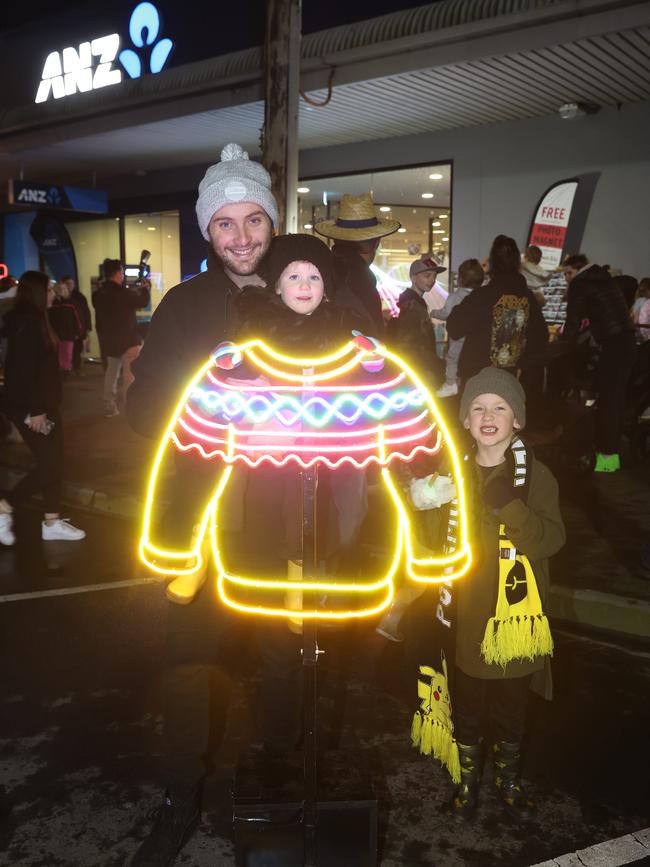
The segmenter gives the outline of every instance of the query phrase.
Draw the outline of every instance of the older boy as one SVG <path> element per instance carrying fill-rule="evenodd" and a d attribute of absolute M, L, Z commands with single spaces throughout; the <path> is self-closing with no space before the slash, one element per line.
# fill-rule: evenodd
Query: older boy
<path fill-rule="evenodd" d="M 548 558 L 564 545 L 565 533 L 558 501 L 558 486 L 551 472 L 535 459 L 518 436 L 526 421 L 524 389 L 512 374 L 497 368 L 485 368 L 468 380 L 461 399 L 460 419 L 475 441 L 474 459 L 467 463 L 466 482 L 475 495 L 468 498 L 474 509 L 474 568 L 457 583 L 456 637 L 455 642 L 454 733 L 460 753 L 461 781 L 451 804 L 454 814 L 470 819 L 477 808 L 485 737 L 491 738 L 495 769 L 495 783 L 506 810 L 520 819 L 528 817 L 534 808 L 519 784 L 520 747 L 523 736 L 527 696 L 533 675 L 542 676 L 554 646 L 543 607 L 549 581 Z"/>

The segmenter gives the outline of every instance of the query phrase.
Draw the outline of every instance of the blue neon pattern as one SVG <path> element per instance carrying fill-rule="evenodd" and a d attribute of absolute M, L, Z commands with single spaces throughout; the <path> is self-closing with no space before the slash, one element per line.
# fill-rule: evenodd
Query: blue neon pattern
<path fill-rule="evenodd" d="M 345 393 L 338 395 L 331 401 L 322 396 L 314 396 L 303 402 L 299 399 L 290 395 L 271 392 L 269 398 L 265 395 L 243 396 L 235 392 L 226 394 L 196 387 L 191 395 L 210 415 L 223 417 L 229 421 L 241 419 L 253 424 L 262 424 L 274 418 L 288 428 L 303 422 L 311 426 L 321 428 L 334 420 L 346 425 L 354 424 L 362 418 L 371 418 L 377 421 L 382 420 L 391 413 L 424 406 L 427 398 L 420 389 L 400 390 L 387 395 L 377 392 L 371 392 L 361 399 L 355 393 Z"/>
<path fill-rule="evenodd" d="M 165 38 L 154 44 L 159 33 L 161 21 L 157 8 L 151 2 L 142 2 L 137 5 L 133 11 L 129 23 L 129 35 L 134 46 L 138 49 L 153 45 L 149 58 L 149 71 L 153 74 L 159 73 L 162 69 L 170 56 L 174 44 L 171 39 Z M 142 60 L 138 52 L 128 48 L 120 52 L 119 59 L 130 78 L 135 79 L 140 77 L 143 72 Z"/>

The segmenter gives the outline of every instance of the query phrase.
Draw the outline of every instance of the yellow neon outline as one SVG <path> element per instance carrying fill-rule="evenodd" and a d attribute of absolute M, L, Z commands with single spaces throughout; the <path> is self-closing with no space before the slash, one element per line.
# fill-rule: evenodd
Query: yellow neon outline
<path fill-rule="evenodd" d="M 436 447 L 416 446 L 408 457 L 412 458 L 416 452 L 435 453 L 440 447 L 440 432 L 449 450 L 454 475 L 457 481 L 458 523 L 458 546 L 455 551 L 441 557 L 416 558 L 414 554 L 409 516 L 403 501 L 391 479 L 389 467 L 392 460 L 405 460 L 404 455 L 390 449 L 391 442 L 384 425 L 377 425 L 378 455 L 371 458 L 380 464 L 382 477 L 396 509 L 396 536 L 391 563 L 384 577 L 371 583 L 322 581 L 293 582 L 286 579 L 263 579 L 229 574 L 224 567 L 218 545 L 218 505 L 236 462 L 242 457 L 235 452 L 237 433 L 246 436 L 248 432 L 237 430 L 233 423 L 229 423 L 225 454 L 221 452 L 225 465 L 215 492 L 202 512 L 198 533 L 191 551 L 173 551 L 160 548 L 150 541 L 151 519 L 158 474 L 167 448 L 173 441 L 180 450 L 195 448 L 205 456 L 209 457 L 199 445 L 182 446 L 174 430 L 192 390 L 216 364 L 211 357 L 190 381 L 177 404 L 158 447 L 149 475 L 139 556 L 154 571 L 163 575 L 188 575 L 203 567 L 202 545 L 209 523 L 211 548 L 217 571 L 217 588 L 223 604 L 243 612 L 297 618 L 344 619 L 374 615 L 385 609 L 392 599 L 394 591 L 393 579 L 405 552 L 407 574 L 412 581 L 426 584 L 443 582 L 465 575 L 471 564 L 471 549 L 469 543 L 464 484 L 460 461 L 454 443 L 432 396 L 413 369 L 401 358 L 381 345 L 371 352 L 349 341 L 333 355 L 317 359 L 298 359 L 276 352 L 260 340 L 252 340 L 238 347 L 242 355 L 246 352 L 258 368 L 276 377 L 305 385 L 340 376 L 359 366 L 364 357 L 380 355 L 389 360 L 420 389 L 439 429 Z M 387 589 L 386 599 L 377 605 L 352 611 L 321 610 L 295 611 L 285 607 L 243 604 L 228 596 L 228 585 L 251 587 L 271 591 L 300 589 L 325 592 L 365 594 Z M 274 360 L 293 367 L 320 367 L 338 362 L 352 351 L 352 357 L 337 368 L 307 376 L 290 374 L 285 370 L 278 370 L 255 354 L 256 347 Z M 190 565 L 180 569 L 169 565 L 160 566 L 147 555 L 156 555 L 165 560 L 191 560 Z M 320 453 L 305 466 L 320 462 L 333 466 L 331 462 Z M 265 460 L 281 465 L 266 453 L 256 462 L 246 461 L 249 467 Z M 344 455 L 336 463 L 336 467 L 348 459 L 355 466 L 354 460 Z M 418 566 L 430 572 L 426 577 L 416 573 Z M 432 431 L 431 425 L 421 436 Z"/>

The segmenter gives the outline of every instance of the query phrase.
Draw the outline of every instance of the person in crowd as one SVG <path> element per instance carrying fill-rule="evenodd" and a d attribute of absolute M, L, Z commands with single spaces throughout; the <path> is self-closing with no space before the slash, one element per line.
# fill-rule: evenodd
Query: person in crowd
<path fill-rule="evenodd" d="M 59 366 L 63 377 L 68 376 L 72 369 L 74 342 L 82 333 L 82 324 L 76 307 L 70 299 L 70 291 L 67 284 L 61 281 L 53 285 L 54 300 L 49 310 L 49 316 L 51 324 L 57 336 L 58 341 Z"/>
<path fill-rule="evenodd" d="M 632 311 L 634 324 L 637 326 L 639 337 L 644 342 L 650 339 L 650 278 L 643 278 L 639 283 L 638 293 Z"/>
<path fill-rule="evenodd" d="M 433 318 L 446 321 L 451 311 L 474 291 L 482 286 L 485 274 L 480 263 L 477 259 L 468 259 L 461 263 L 458 270 L 458 286 L 455 292 L 450 294 L 443 307 L 431 309 L 430 314 Z M 458 394 L 458 362 L 465 338 L 456 340 L 449 340 L 445 372 L 445 380 L 442 386 L 437 390 L 437 396 L 441 398 L 451 397 Z"/>
<path fill-rule="evenodd" d="M 402 292 L 398 299 L 399 315 L 389 323 L 388 338 L 390 345 L 412 365 L 416 371 L 430 386 L 439 384 L 443 374 L 443 364 L 436 352 L 436 337 L 428 308 L 423 296 L 430 290 L 438 274 L 447 270 L 435 261 L 433 254 L 428 253 L 411 263 L 409 272 L 411 280 L 411 286 Z"/>
<path fill-rule="evenodd" d="M 513 372 L 538 370 L 544 362 L 548 341 L 548 329 L 539 306 L 520 271 L 520 254 L 515 240 L 500 234 L 494 239 L 489 256 L 489 282 L 478 292 L 473 292 L 451 311 L 447 320 L 447 329 L 450 340 L 465 338 L 458 365 L 459 377 L 463 383 L 486 366 L 498 367 Z"/>
<path fill-rule="evenodd" d="M 95 309 L 97 330 L 102 356 L 105 360 L 105 369 L 103 399 L 105 417 L 111 417 L 119 414 L 118 399 L 118 383 L 121 374 L 122 386 L 122 396 L 121 405 L 124 404 L 126 393 L 133 381 L 132 365 L 140 352 L 142 341 L 137 325 L 136 311 L 146 306 L 150 298 L 150 289 L 147 281 L 137 288 L 131 289 L 124 285 L 124 268 L 119 260 L 106 259 L 104 263 L 104 280 L 93 296 L 92 301 Z"/>
<path fill-rule="evenodd" d="M 341 198 L 337 219 L 321 221 L 313 227 L 318 234 L 334 240 L 333 252 L 337 292 L 335 303 L 354 309 L 365 318 L 363 332 L 381 339 L 384 329 L 384 321 L 382 313 L 382 302 L 378 292 L 376 278 L 370 267 L 374 261 L 381 238 L 396 232 L 400 227 L 399 221 L 392 219 L 377 219 L 371 194 L 367 192 L 357 196 L 346 194 Z"/>
<path fill-rule="evenodd" d="M 17 279 L 8 275 L 0 279 L 0 331 L 1 333 L 4 317 L 9 310 L 13 307 L 16 295 Z M 6 338 L 0 338 L 0 366 L 3 366 L 6 353 Z"/>
<path fill-rule="evenodd" d="M 57 337 L 49 321 L 48 307 L 54 299 L 48 276 L 38 271 L 27 271 L 20 277 L 13 309 L 6 314 L 3 330 L 8 342 L 5 370 L 5 404 L 10 418 L 34 457 L 35 465 L 0 502 L 0 542 L 5 545 L 14 545 L 13 510 L 35 494 L 42 493 L 44 513 L 42 539 L 75 541 L 85 538 L 85 532 L 61 517 L 61 502 L 63 459 L 63 425 L 60 411 L 61 383 L 59 372 Z"/>
<path fill-rule="evenodd" d="M 269 249 L 278 212 L 267 171 L 235 143 L 223 148 L 220 161 L 209 168 L 200 184 L 196 210 L 199 227 L 209 246 L 207 270 L 169 291 L 154 313 L 142 351 L 133 368 L 135 379 L 127 394 L 127 415 L 132 428 L 144 435 L 159 440 L 188 381 L 219 343 L 236 335 L 239 315 L 234 301 L 244 285 L 265 286 L 259 270 Z M 217 605 L 212 590 L 205 585 L 186 605 L 171 604 L 168 611 L 166 653 L 167 675 L 165 682 L 164 743 L 161 772 L 164 796 L 149 836 L 131 862 L 139 867 L 171 863 L 199 821 L 199 786 L 204 773 L 203 757 L 207 749 L 211 700 L 209 664 L 228 630 L 231 622 L 226 609 Z M 295 672 L 295 635 L 273 617 L 256 626 L 262 662 L 261 735 L 272 752 L 293 748 L 296 732 L 293 702 L 286 704 L 276 697 L 283 695 Z M 169 507 L 161 526 L 171 544 L 192 532 L 193 505 L 209 491 L 212 481 L 203 459 L 190 452 L 176 456 L 177 471 L 170 480 Z"/>
<path fill-rule="evenodd" d="M 551 472 L 528 451 L 520 436 L 526 422 L 525 394 L 519 381 L 508 371 L 488 366 L 469 379 L 461 395 L 460 420 L 475 443 L 466 461 L 465 484 L 474 511 L 473 564 L 469 572 L 452 585 L 440 603 L 449 613 L 434 619 L 434 626 L 449 634 L 447 663 L 455 662 L 451 684 L 453 735 L 458 750 L 460 781 L 449 807 L 453 815 L 469 820 L 474 817 L 478 805 L 483 763 L 488 742 L 494 765 L 494 783 L 505 811 L 516 819 L 531 818 L 535 806 L 520 781 L 521 752 L 529 688 L 551 698 L 550 663 L 554 645 L 544 606 L 549 586 L 549 558 L 565 544 L 565 531 L 559 506 L 558 485 Z"/>
<path fill-rule="evenodd" d="M 529 245 L 521 260 L 521 270 L 526 282 L 526 284 L 542 308 L 546 303 L 546 297 L 543 291 L 543 287 L 547 285 L 550 279 L 552 272 L 541 267 L 542 251 L 537 245 Z"/>
<path fill-rule="evenodd" d="M 81 334 L 75 339 L 74 344 L 72 363 L 72 369 L 75 374 L 81 375 L 82 369 L 82 354 L 87 343 L 89 334 L 92 330 L 92 318 L 88 302 L 85 296 L 79 289 L 74 278 L 69 275 L 65 275 L 60 282 L 68 287 L 70 300 L 75 307 L 81 326 Z"/>
<path fill-rule="evenodd" d="M 596 455 L 595 472 L 617 472 L 620 468 L 620 449 L 626 390 L 635 358 L 636 347 L 632 319 L 623 293 L 604 268 L 591 264 L 584 254 L 575 254 L 567 257 L 562 265 L 568 285 L 566 321 L 560 339 L 561 347 L 575 348 L 583 320 L 588 319 L 593 340 L 598 344 L 600 351 L 596 374 L 598 394 L 595 425 Z"/>
<path fill-rule="evenodd" d="M 639 285 L 637 279 L 631 275 L 620 274 L 612 277 L 612 282 L 622 293 L 631 316 L 636 297 L 638 292 Z"/>

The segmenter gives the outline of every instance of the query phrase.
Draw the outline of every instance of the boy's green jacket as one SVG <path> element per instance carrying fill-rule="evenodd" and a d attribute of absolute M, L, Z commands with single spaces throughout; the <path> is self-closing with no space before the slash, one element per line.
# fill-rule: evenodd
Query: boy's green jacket
<path fill-rule="evenodd" d="M 565 531 L 559 507 L 557 482 L 546 466 L 530 455 L 529 478 L 526 501 L 516 498 L 499 510 L 493 510 L 483 500 L 483 490 L 499 476 L 508 477 L 511 471 L 507 462 L 493 468 L 481 468 L 470 458 L 465 480 L 470 483 L 469 505 L 471 517 L 473 561 L 471 571 L 453 584 L 457 602 L 456 621 L 455 664 L 467 675 L 478 678 L 521 677 L 544 669 L 544 657 L 508 662 L 505 668 L 498 664 L 487 664 L 482 657 L 480 650 L 488 620 L 494 616 L 497 603 L 499 556 L 499 524 L 505 525 L 505 534 L 519 552 L 530 560 L 544 611 L 549 585 L 548 558 L 559 551 L 565 542 Z"/>

